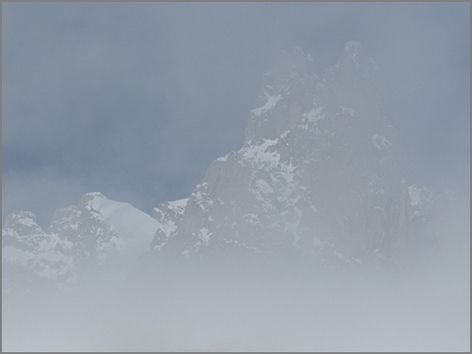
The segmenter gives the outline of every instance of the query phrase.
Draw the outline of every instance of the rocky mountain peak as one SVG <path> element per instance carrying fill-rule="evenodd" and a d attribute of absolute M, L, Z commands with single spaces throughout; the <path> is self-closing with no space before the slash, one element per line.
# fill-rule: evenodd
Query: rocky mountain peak
<path fill-rule="evenodd" d="M 28 234 L 40 232 L 42 231 L 41 227 L 36 223 L 36 216 L 32 212 L 28 211 L 17 211 L 8 215 L 5 220 L 4 228 L 11 229 L 19 230 L 21 234 Z"/>
<path fill-rule="evenodd" d="M 264 253 L 296 252 L 311 255 L 326 263 L 336 261 L 352 263 L 391 258 L 399 255 L 409 242 L 409 228 L 416 218 L 413 204 L 405 178 L 403 159 L 396 130 L 388 123 L 379 94 L 371 75 L 376 69 L 375 62 L 367 56 L 359 42 L 348 42 L 338 63 L 318 76 L 314 71 L 313 59 L 297 47 L 290 52 L 283 51 L 276 60 L 273 70 L 264 75 L 262 87 L 255 108 L 250 113 L 246 136 L 242 148 L 216 160 L 210 165 L 203 180 L 195 189 L 179 214 L 171 218 L 172 228 L 158 228 L 153 244 L 155 249 L 180 252 L 185 255 L 241 250 L 245 252 Z M 165 219 L 160 211 L 160 220 Z"/>
<path fill-rule="evenodd" d="M 282 51 L 276 59 L 273 69 L 264 75 L 261 90 L 257 99 L 256 108 L 251 111 L 245 137 L 245 145 L 250 145 L 263 140 L 260 139 L 274 139 L 292 126 L 298 121 L 301 112 L 313 105 L 313 96 L 315 93 L 317 83 L 319 79 L 315 73 L 313 60 L 311 56 L 306 54 L 298 47 L 294 47 L 291 52 Z"/>
<path fill-rule="evenodd" d="M 353 41 L 349 41 L 344 47 L 342 54 L 337 64 L 337 68 L 341 75 L 348 77 L 350 79 L 373 79 L 379 69 L 373 58 L 369 57 L 360 43 Z"/>
<path fill-rule="evenodd" d="M 80 209 L 94 210 L 94 203 L 98 200 L 103 200 L 105 197 L 102 193 L 98 192 L 91 192 L 83 195 L 80 199 L 77 204 L 77 207 Z"/>
<path fill-rule="evenodd" d="M 305 75 L 314 75 L 314 62 L 311 56 L 304 53 L 299 46 L 295 46 L 290 52 L 283 50 L 281 51 L 275 61 L 272 71 L 265 75 L 268 76 L 274 76 L 274 82 L 282 84 L 290 78 L 297 77 L 297 76 L 302 77 Z"/>
<path fill-rule="evenodd" d="M 345 44 L 343 51 L 343 56 L 347 56 L 348 57 L 357 64 L 359 60 L 366 58 L 366 55 L 363 46 L 358 42 L 354 41 L 350 41 Z"/>
<path fill-rule="evenodd" d="M 398 133 L 389 123 L 372 73 L 377 69 L 374 61 L 368 57 L 359 43 L 348 42 L 337 64 L 317 74 L 312 58 L 298 47 L 280 53 L 271 71 L 264 75 L 261 89 L 254 109 L 250 111 L 244 142 L 241 148 L 217 159 L 210 164 L 203 179 L 188 198 L 163 203 L 153 210 L 152 217 L 125 203 L 110 200 L 98 192 L 88 193 L 81 197 L 77 204 L 57 209 L 46 232 L 37 225 L 34 213 L 17 211 L 7 217 L 2 233 L 3 264 L 9 269 L 8 284 L 15 284 L 17 269 L 26 269 L 32 277 L 72 282 L 84 269 L 92 273 L 103 265 L 124 264 L 123 260 L 135 260 L 148 248 L 156 252 L 173 253 L 183 257 L 200 257 L 207 254 L 237 253 L 267 255 L 291 254 L 315 258 L 320 265 L 328 266 L 400 259 L 415 244 L 423 237 L 425 216 L 434 198 L 427 188 L 408 185 Z"/>

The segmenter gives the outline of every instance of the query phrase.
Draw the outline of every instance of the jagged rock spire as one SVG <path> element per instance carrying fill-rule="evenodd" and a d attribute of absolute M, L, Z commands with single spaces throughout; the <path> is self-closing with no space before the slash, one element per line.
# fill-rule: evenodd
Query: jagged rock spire
<path fill-rule="evenodd" d="M 334 259 L 349 262 L 361 262 L 375 259 L 392 257 L 408 243 L 409 226 L 413 219 L 413 207 L 405 179 L 404 165 L 396 130 L 388 123 L 372 74 L 377 69 L 374 61 L 367 57 L 361 45 L 355 42 L 348 42 L 337 64 L 327 69 L 319 76 L 314 72 L 313 60 L 297 47 L 290 52 L 282 52 L 277 59 L 273 69 L 265 75 L 256 108 L 251 111 L 244 144 L 241 149 L 216 160 L 209 167 L 203 181 L 195 188 L 179 218 L 175 231 L 168 235 L 158 230 L 155 236 L 168 241 L 158 249 L 175 251 L 188 255 L 237 249 L 258 253 L 298 252 L 302 254 L 312 254 L 322 262 L 330 262 Z"/>
<path fill-rule="evenodd" d="M 253 144 L 264 139 L 272 139 L 278 136 L 296 123 L 300 117 L 300 113 L 312 106 L 316 88 L 316 84 L 319 80 L 314 71 L 314 63 L 312 57 L 306 54 L 298 47 L 294 47 L 291 52 L 282 51 L 276 59 L 273 69 L 263 76 L 263 81 L 261 90 L 256 103 L 256 108 L 251 111 L 245 137 L 245 145 Z"/>
<path fill-rule="evenodd" d="M 340 73 L 349 77 L 349 78 L 366 79 L 372 79 L 375 75 L 378 70 L 379 70 L 377 65 L 374 60 L 370 57 L 368 57 L 363 47 L 360 43 L 353 41 L 349 41 L 345 46 L 342 54 L 338 62 L 338 65 Z"/>

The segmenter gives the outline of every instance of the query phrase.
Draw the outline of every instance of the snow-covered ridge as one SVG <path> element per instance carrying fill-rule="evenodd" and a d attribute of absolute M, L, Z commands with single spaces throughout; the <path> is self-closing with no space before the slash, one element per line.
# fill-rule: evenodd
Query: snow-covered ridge
<path fill-rule="evenodd" d="M 127 203 L 112 201 L 99 192 L 85 194 L 76 205 L 57 209 L 46 232 L 36 224 L 35 217 L 31 212 L 18 212 L 10 214 L 7 218 L 6 228 L 2 229 L 2 261 L 6 264 L 14 265 L 23 267 L 39 277 L 54 280 L 60 285 L 73 283 L 77 273 L 81 269 L 95 265 L 99 266 L 119 262 L 135 261 L 141 253 L 147 250 L 156 230 L 160 225 L 158 221 Z"/>
<path fill-rule="evenodd" d="M 258 145 L 248 146 L 240 150 L 242 156 L 241 163 L 243 164 L 247 161 L 252 164 L 258 164 L 259 166 L 276 167 L 280 159 L 280 154 L 276 151 L 267 151 L 269 147 L 277 145 L 278 141 L 278 138 L 272 140 L 270 139 L 264 139 L 262 144 Z"/>
<path fill-rule="evenodd" d="M 51 233 L 46 233 L 36 222 L 34 214 L 28 211 L 12 212 L 7 218 L 5 227 L 2 231 L 2 263 L 5 267 L 17 265 L 24 267 L 31 267 L 39 277 L 54 280 L 63 275 L 74 270 L 74 266 L 72 257 L 66 253 L 71 249 L 72 243 L 67 240 L 60 239 L 57 234 Z"/>
<path fill-rule="evenodd" d="M 255 116 L 259 116 L 272 109 L 275 107 L 282 97 L 280 94 L 275 96 L 270 95 L 266 92 L 264 92 L 264 97 L 265 95 L 266 103 L 262 106 L 254 109 L 250 112 Z"/>
<path fill-rule="evenodd" d="M 121 238 L 122 247 L 130 251 L 139 252 L 145 250 L 150 243 L 159 225 L 158 221 L 147 214 L 134 207 L 128 203 L 114 201 L 107 198 L 99 193 L 94 193 L 85 195 L 93 198 L 87 203 L 91 208 L 99 212 L 104 221 L 109 225 L 111 229 L 119 234 Z"/>
<path fill-rule="evenodd" d="M 155 231 L 153 238 L 149 246 L 150 249 L 159 250 L 167 243 L 172 234 L 174 234 L 177 229 L 178 224 L 182 218 L 190 198 L 185 198 L 183 199 L 161 203 L 158 207 L 154 208 L 152 216 L 157 222 L 158 226 Z"/>

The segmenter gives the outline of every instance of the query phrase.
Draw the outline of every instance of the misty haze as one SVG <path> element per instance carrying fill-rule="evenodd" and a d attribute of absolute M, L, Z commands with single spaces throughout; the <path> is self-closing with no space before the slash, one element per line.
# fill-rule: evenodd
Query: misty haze
<path fill-rule="evenodd" d="M 3 178 L 2 269 L 2 351 L 470 351 L 470 201 L 469 76 L 469 17 L 458 17 L 470 4 L 83 4 L 3 4 L 4 42 Z M 426 50 L 433 64 L 406 59 L 420 57 Z M 244 28 L 231 20 L 234 13 L 246 23 Z M 41 81 L 48 90 L 28 90 Z M 433 24 L 424 12 L 442 18 Z M 32 45 L 18 48 L 27 38 Z"/>

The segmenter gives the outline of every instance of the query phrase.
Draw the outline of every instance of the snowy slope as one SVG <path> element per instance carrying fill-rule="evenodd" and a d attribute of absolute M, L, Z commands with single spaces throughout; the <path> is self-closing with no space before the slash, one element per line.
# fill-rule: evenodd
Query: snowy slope
<path fill-rule="evenodd" d="M 19 281 L 34 282 L 41 281 L 52 282 L 59 287 L 75 284 L 82 274 L 89 272 L 93 273 L 99 268 L 110 270 L 119 265 L 135 263 L 139 256 L 148 249 L 155 232 L 160 225 L 158 221 L 129 204 L 108 199 L 100 193 L 88 193 L 83 196 L 76 205 L 56 209 L 47 231 L 37 225 L 34 214 L 26 211 L 13 213 L 8 216 L 2 232 L 2 263 L 4 267 L 3 277 L 5 289 L 12 289 L 16 287 L 28 287 L 24 284 L 19 286 Z M 18 272 L 25 274 L 21 280 Z"/>
<path fill-rule="evenodd" d="M 120 249 L 129 256 L 135 257 L 148 248 L 156 231 L 159 226 L 159 222 L 147 214 L 127 203 L 114 201 L 107 198 L 100 193 L 88 193 L 86 196 L 91 198 L 87 202 L 87 207 L 98 212 L 102 218 L 110 227 L 113 231 L 120 235 Z"/>

